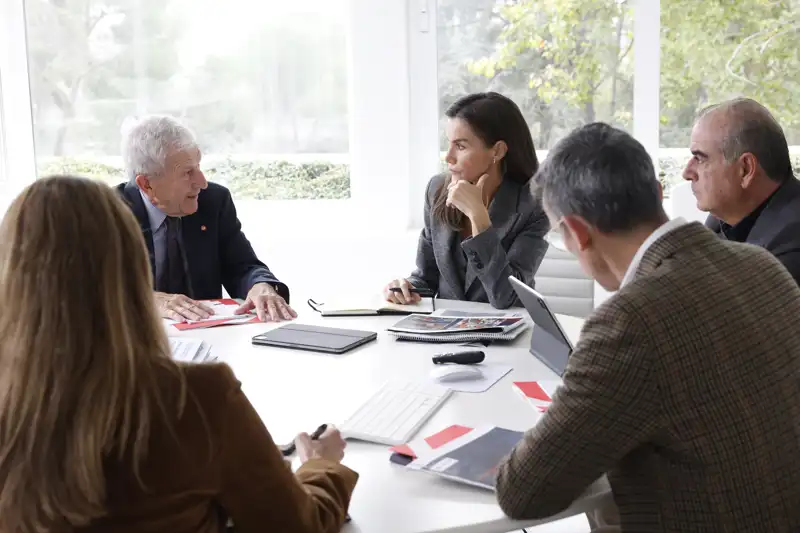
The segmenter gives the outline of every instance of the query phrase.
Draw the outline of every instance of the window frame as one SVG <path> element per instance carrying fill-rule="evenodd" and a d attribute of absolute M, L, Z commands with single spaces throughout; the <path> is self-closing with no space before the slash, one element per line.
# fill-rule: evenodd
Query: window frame
<path fill-rule="evenodd" d="M 35 159 L 30 91 L 28 73 L 27 50 L 24 9 L 24 0 L 0 0 L 0 198 L 15 196 L 23 187 L 35 180 Z"/>
<path fill-rule="evenodd" d="M 265 202 L 272 206 L 267 223 L 276 223 L 286 217 L 327 221 L 320 230 L 370 228 L 377 231 L 418 229 L 422 224 L 422 200 L 427 182 L 440 169 L 439 136 L 438 68 L 436 0 L 348 0 L 348 12 L 349 130 L 351 198 L 347 200 L 282 201 L 242 201 L 242 207 L 263 210 Z M 27 50 L 24 0 L 0 0 L 0 148 L 3 188 L 20 188 L 35 179 L 36 173 Z M 657 166 L 659 149 L 660 0 L 634 0 L 634 104 L 633 135 L 644 144 Z"/>

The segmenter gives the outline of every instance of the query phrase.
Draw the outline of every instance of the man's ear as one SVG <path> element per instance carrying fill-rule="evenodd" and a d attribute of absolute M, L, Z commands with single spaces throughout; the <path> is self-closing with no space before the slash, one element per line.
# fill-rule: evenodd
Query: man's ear
<path fill-rule="evenodd" d="M 148 176 L 141 174 L 137 174 L 134 180 L 137 185 L 143 192 L 149 196 L 152 194 L 152 187 L 150 183 L 150 179 Z"/>
<path fill-rule="evenodd" d="M 664 196 L 663 185 L 660 179 L 657 179 L 657 185 L 659 193 L 659 198 L 663 204 Z"/>
<path fill-rule="evenodd" d="M 563 222 L 573 241 L 576 245 L 579 251 L 583 251 L 590 247 L 592 243 L 592 228 L 584 219 L 578 216 L 574 216 L 570 215 L 563 218 Z"/>
<path fill-rule="evenodd" d="M 755 156 L 751 153 L 748 152 L 741 155 L 738 160 L 740 174 L 741 186 L 744 190 L 752 184 L 758 169 L 758 162 Z"/>

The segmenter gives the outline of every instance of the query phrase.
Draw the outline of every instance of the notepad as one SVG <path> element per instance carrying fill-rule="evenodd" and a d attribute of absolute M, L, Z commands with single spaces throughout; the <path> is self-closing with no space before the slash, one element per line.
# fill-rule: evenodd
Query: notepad
<path fill-rule="evenodd" d="M 307 301 L 310 306 L 324 317 L 341 316 L 364 316 L 389 315 L 431 314 L 434 310 L 434 298 L 423 298 L 415 304 L 398 304 L 386 301 L 381 295 L 370 298 L 361 299 L 357 297 L 349 298 L 337 298 L 329 299 L 319 303 L 313 300 Z"/>

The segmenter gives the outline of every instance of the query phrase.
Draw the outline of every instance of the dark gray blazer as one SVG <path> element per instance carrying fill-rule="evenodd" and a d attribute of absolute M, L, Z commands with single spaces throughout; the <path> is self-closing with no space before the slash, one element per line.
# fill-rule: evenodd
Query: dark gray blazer
<path fill-rule="evenodd" d="M 431 212 L 436 192 L 447 177 L 441 173 L 430 180 L 426 192 L 423 230 L 420 235 L 416 260 L 417 268 L 408 279 L 414 287 L 432 289 L 440 298 L 490 303 L 496 308 L 506 308 L 520 303 L 507 277 L 512 275 L 534 288 L 534 276 L 549 246 L 544 238 L 551 226 L 541 206 L 533 197 L 527 184 L 520 184 L 507 179 L 502 182 L 488 209 L 492 226 L 479 235 L 460 241 L 460 233 L 434 219 Z M 462 260 L 456 257 L 462 250 L 467 258 Z M 465 264 L 465 273 L 458 267 Z"/>
<path fill-rule="evenodd" d="M 789 178 L 774 193 L 757 219 L 745 242 L 762 247 L 772 253 L 792 275 L 796 282 L 800 285 L 800 182 L 795 178 Z M 724 239 L 719 220 L 710 214 L 706 221 L 706 226 Z"/>

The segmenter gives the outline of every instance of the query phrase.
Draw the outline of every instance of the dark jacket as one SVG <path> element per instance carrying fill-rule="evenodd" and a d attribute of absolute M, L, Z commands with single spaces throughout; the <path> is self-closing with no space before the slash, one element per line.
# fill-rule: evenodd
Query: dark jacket
<path fill-rule="evenodd" d="M 492 225 L 479 235 L 460 241 L 460 234 L 434 218 L 431 212 L 436 193 L 447 176 L 438 174 L 430 180 L 426 192 L 423 230 L 420 235 L 416 260 L 417 268 L 408 279 L 414 287 L 433 289 L 440 298 L 490 303 L 496 308 L 506 308 L 520 303 L 508 279 L 510 274 L 534 288 L 534 276 L 548 248 L 544 237 L 551 227 L 542 208 L 532 195 L 527 184 L 521 184 L 508 179 L 503 180 L 488 209 Z M 464 251 L 466 268 L 462 271 L 453 255 Z"/>
<path fill-rule="evenodd" d="M 771 252 L 786 268 L 800 286 L 800 181 L 794 178 L 790 178 L 778 188 L 769 200 L 755 222 L 745 242 L 757 245 Z M 717 234 L 724 238 L 719 219 L 710 215 L 706 221 L 706 226 Z"/>
<path fill-rule="evenodd" d="M 194 214 L 182 217 L 181 235 L 188 273 L 190 297 L 199 300 L 221 298 L 223 285 L 232 298 L 245 298 L 248 292 L 256 283 L 263 282 L 271 284 L 284 299 L 289 303 L 289 289 L 274 276 L 267 266 L 258 259 L 250 243 L 242 232 L 230 192 L 224 186 L 209 182 L 208 187 L 200 192 L 198 198 L 198 209 Z M 148 214 L 138 186 L 130 182 L 118 185 L 116 189 L 131 209 L 138 220 L 146 242 L 150 257 L 151 269 L 155 279 L 155 263 L 153 242 Z"/>

